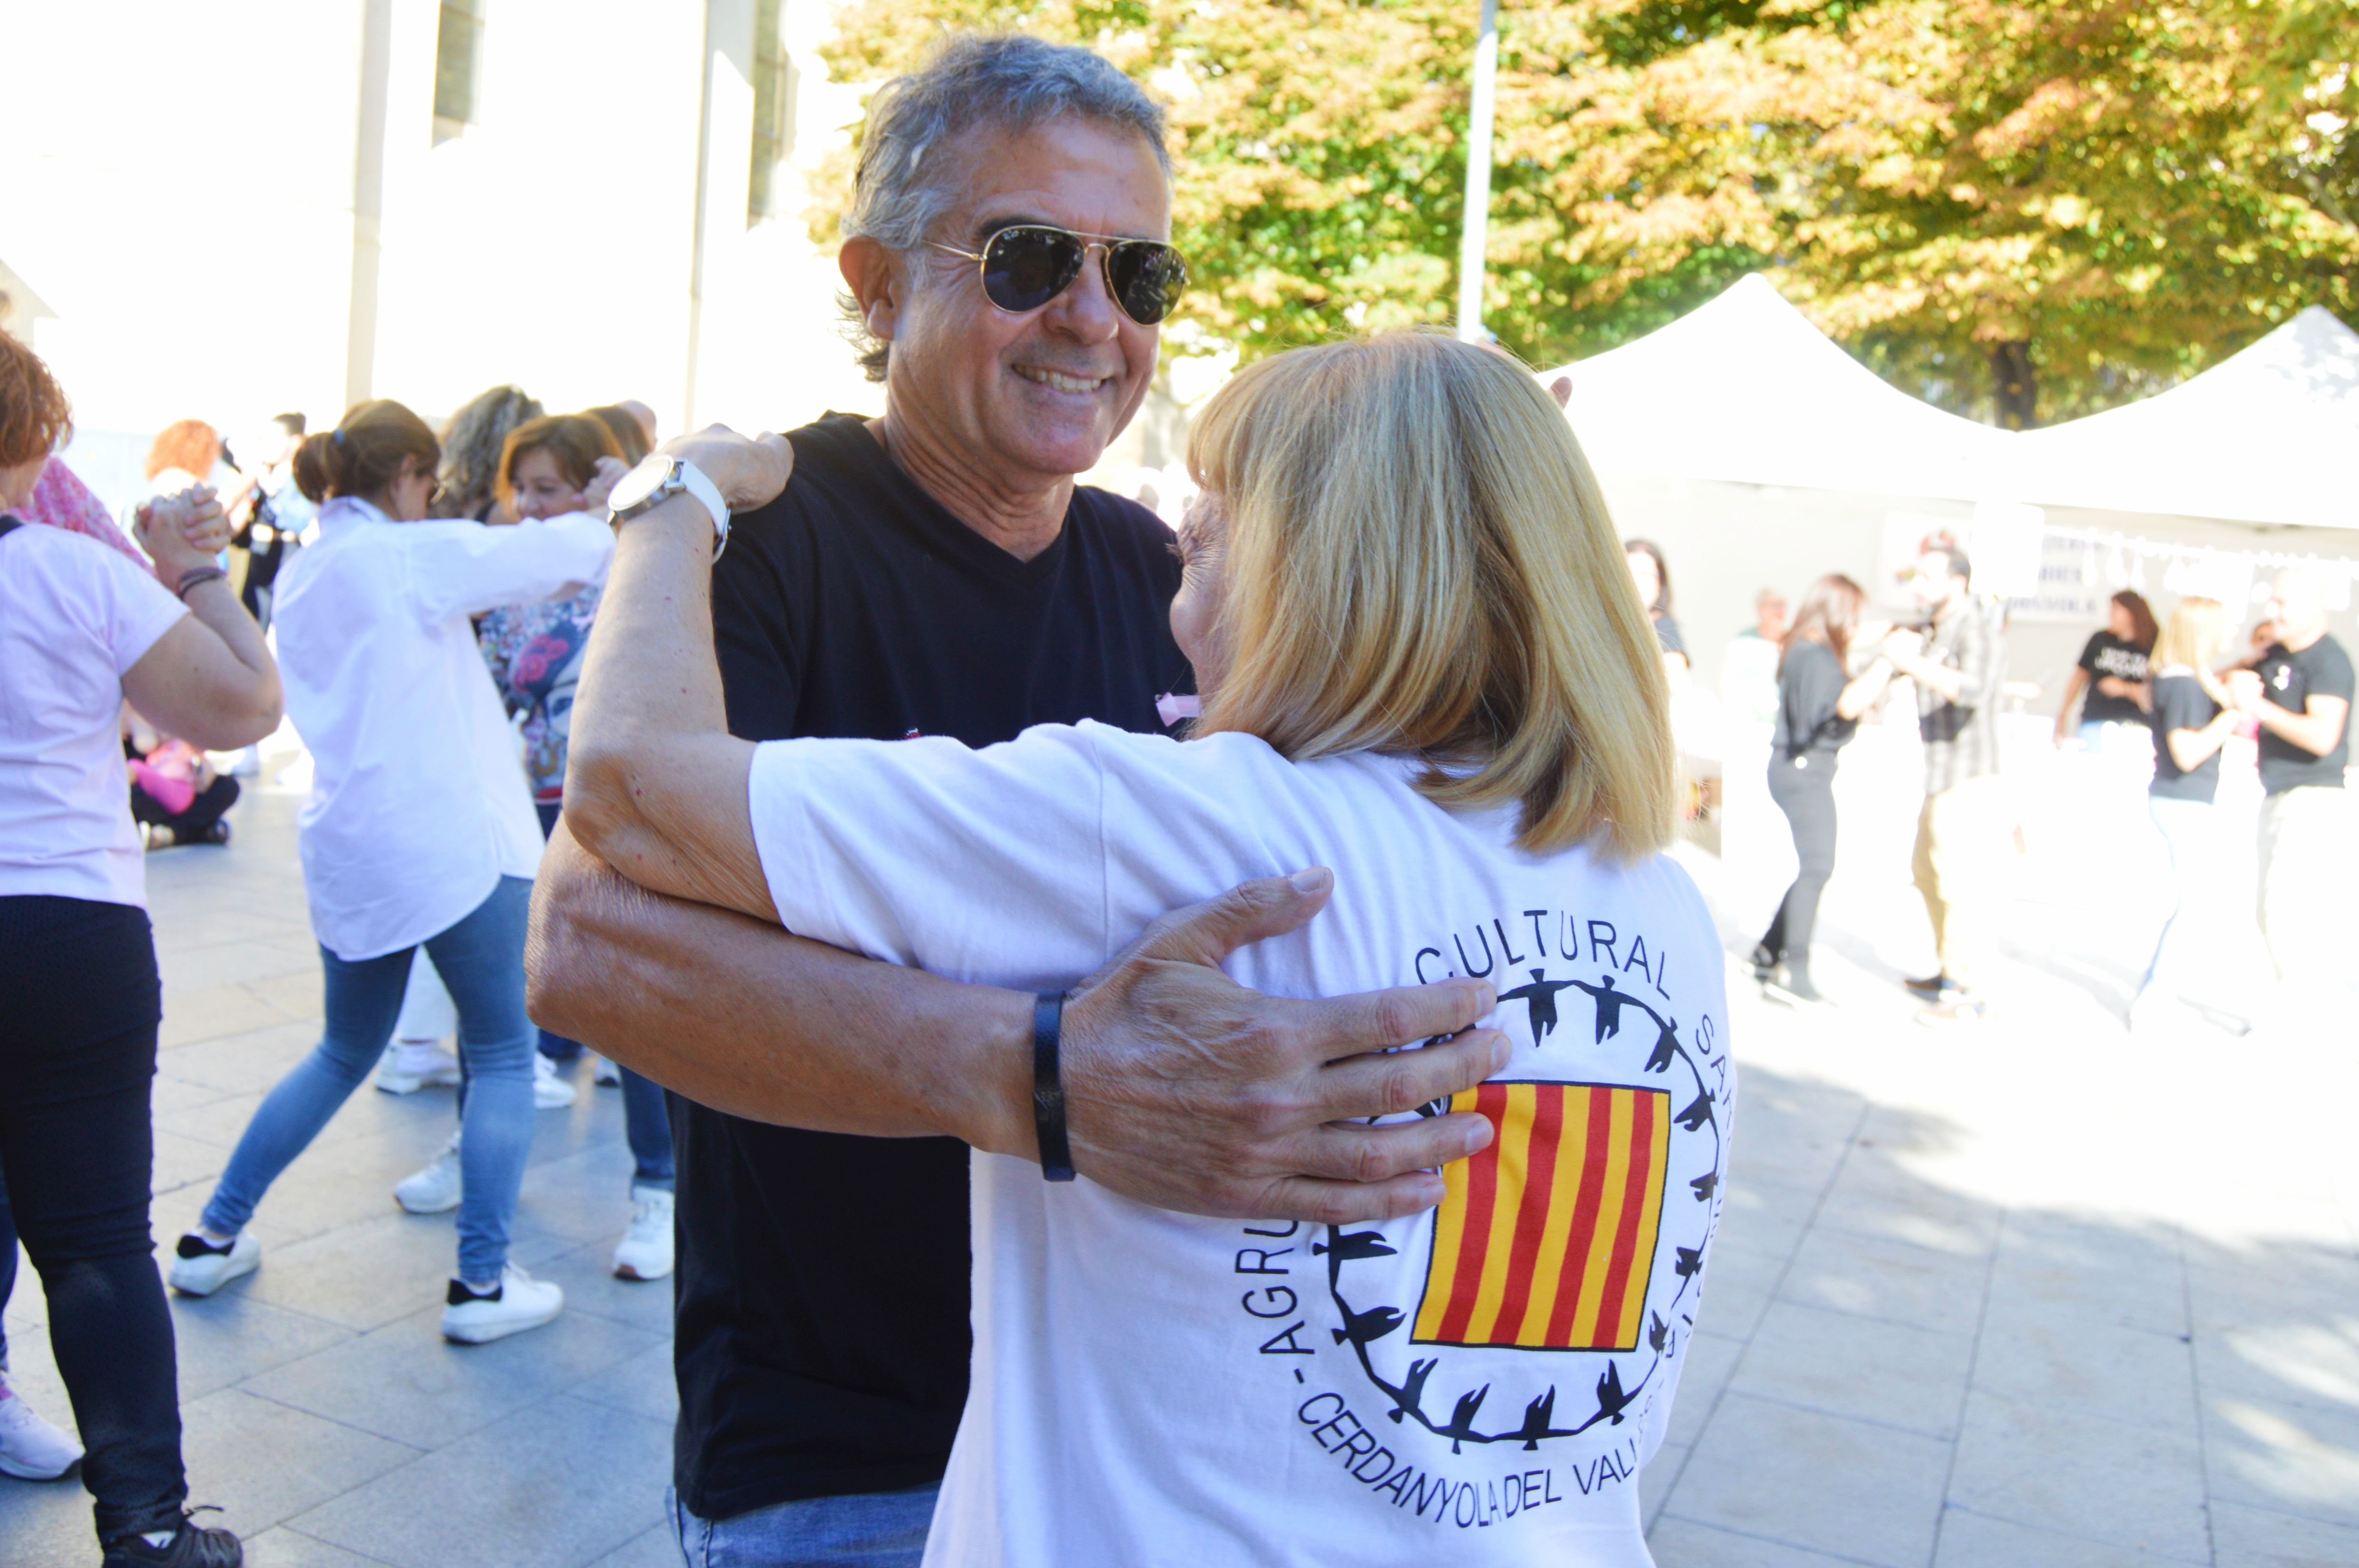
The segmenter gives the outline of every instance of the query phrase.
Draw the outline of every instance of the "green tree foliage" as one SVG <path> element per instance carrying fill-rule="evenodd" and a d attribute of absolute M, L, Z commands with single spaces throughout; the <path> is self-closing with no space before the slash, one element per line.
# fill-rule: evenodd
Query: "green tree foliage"
<path fill-rule="evenodd" d="M 1560 362 L 1650 330 L 1757 267 L 1854 351 L 1900 384 L 1962 411 L 2028 422 L 2100 407 L 2201 367 L 2314 301 L 2359 320 L 2358 0 L 1509 0 L 1504 3 L 1485 321 L 1506 344 L 1538 364 Z M 1149 85 L 1173 108 L 1177 234 L 1199 278 L 1188 311 L 1205 337 L 1256 355 L 1363 325 L 1448 320 L 1452 313 L 1475 0 L 858 0 L 842 13 L 830 65 L 839 79 L 882 81 L 952 28 L 1016 29 L 1095 48 Z"/>

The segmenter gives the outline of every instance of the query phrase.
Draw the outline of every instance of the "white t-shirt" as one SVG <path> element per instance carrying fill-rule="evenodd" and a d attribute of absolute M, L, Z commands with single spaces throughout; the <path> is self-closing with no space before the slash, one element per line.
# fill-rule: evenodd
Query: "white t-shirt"
<path fill-rule="evenodd" d="M 758 748 L 748 798 L 763 870 L 786 925 L 800 934 L 962 980 L 1056 989 L 1100 966 L 1158 915 L 1247 880 L 1324 863 L 1336 873 L 1332 903 L 1302 931 L 1242 949 L 1223 967 L 1242 983 L 1273 994 L 1321 997 L 1472 973 L 1493 978 L 1516 1054 L 1495 1080 L 1461 1100 L 1502 1126 L 1489 1151 L 1449 1168 L 1451 1196 L 1438 1212 L 1345 1228 L 1206 1219 L 1153 1210 L 1090 1183 L 1049 1185 L 1028 1162 L 977 1153 L 973 1162 L 974 1361 L 971 1389 L 925 1556 L 929 1567 L 1067 1563 L 1638 1568 L 1647 1563 L 1636 1477 L 1662 1440 L 1719 1208 L 1732 1097 L 1720 946 L 1693 883 L 1667 858 L 1618 867 L 1581 849 L 1537 860 L 1514 850 L 1512 813 L 1451 814 L 1414 792 L 1412 764 L 1367 753 L 1294 767 L 1256 739 L 1229 733 L 1186 743 L 1090 724 L 1041 728 L 978 752 L 947 740 L 777 741 Z"/>
<path fill-rule="evenodd" d="M 145 907 L 144 861 L 131 810 L 119 721 L 123 676 L 188 611 L 178 599 L 128 557 L 95 540 L 49 526 L 26 524 L 0 537 L 0 896 L 45 894 Z"/>
<path fill-rule="evenodd" d="M 273 612 L 288 714 L 314 759 L 313 790 L 299 816 L 299 844 L 315 937 L 337 957 L 353 962 L 407 948 L 456 924 L 491 894 L 502 876 L 534 877 L 544 842 L 512 732 L 468 618 L 497 607 L 568 594 L 603 580 L 614 550 L 611 527 L 583 513 L 496 528 L 461 519 L 394 524 L 367 501 L 335 497 L 320 510 L 321 537 L 279 577 Z"/>

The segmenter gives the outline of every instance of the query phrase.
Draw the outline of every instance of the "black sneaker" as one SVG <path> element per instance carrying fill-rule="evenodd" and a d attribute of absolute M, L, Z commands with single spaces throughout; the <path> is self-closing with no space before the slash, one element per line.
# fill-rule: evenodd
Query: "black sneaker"
<path fill-rule="evenodd" d="M 1756 983 L 1767 983 L 1772 979 L 1778 963 L 1778 957 L 1765 944 L 1756 945 L 1749 959 L 1752 975 Z"/>
<path fill-rule="evenodd" d="M 106 1545 L 103 1568 L 242 1568 L 245 1554 L 237 1537 L 228 1530 L 197 1525 L 190 1515 L 185 1514 L 176 1529 L 125 1536 Z"/>
<path fill-rule="evenodd" d="M 1954 1000 L 1962 993 L 1963 988 L 1943 972 L 1929 978 L 1904 979 L 1902 983 L 1907 990 L 1925 1000 L 1937 1003 Z"/>

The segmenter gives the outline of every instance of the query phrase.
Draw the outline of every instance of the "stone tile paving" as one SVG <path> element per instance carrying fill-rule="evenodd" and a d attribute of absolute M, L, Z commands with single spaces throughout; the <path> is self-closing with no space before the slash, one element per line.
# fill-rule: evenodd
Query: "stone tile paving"
<path fill-rule="evenodd" d="M 1727 1212 L 1667 1446 L 1642 1481 L 1653 1551 L 1665 1568 L 2095 1568 L 2169 1563 L 2278 1568 L 2359 1565 L 2359 1187 L 2344 1110 L 2356 1088 L 2353 1031 L 2237 1040 L 2208 1031 L 2132 1044 L 2116 1021 L 2128 961 L 2075 909 L 2027 897 L 2011 910 L 2002 1019 L 1969 1035 L 1916 1029 L 1890 980 L 1906 964 L 1906 884 L 1856 875 L 1838 881 L 1821 982 L 1843 1006 L 1804 1017 L 1763 1003 L 1732 973 L 1733 1033 L 1745 1069 Z M 451 1127 L 448 1091 L 357 1095 L 263 1206 L 264 1269 L 211 1302 L 174 1301 L 192 1489 L 248 1537 L 256 1568 L 480 1563 L 646 1568 L 678 1562 L 659 1521 L 669 1441 L 669 1290 L 612 1281 L 604 1260 L 625 1216 L 628 1170 L 618 1097 L 584 1084 L 574 1108 L 541 1114 L 516 1231 L 518 1261 L 566 1286 L 570 1310 L 552 1328 L 479 1349 L 447 1346 L 434 1332 L 451 1226 L 397 1214 L 386 1189 L 431 1153 Z M 261 791 L 239 807 L 234 846 L 158 854 L 149 864 L 167 1006 L 158 1101 L 157 1230 L 168 1238 L 193 1217 L 258 1095 L 312 1043 L 321 989 L 292 850 L 293 798 Z M 0 1481 L 0 1560 L 16 1568 L 94 1562 L 79 1488 Z M 48 1414 L 68 1414 L 48 1359 L 38 1278 L 26 1270 L 6 1315 L 20 1388 Z M 1760 895 L 1727 869 L 1698 863 L 1732 933 L 1748 928 Z"/>

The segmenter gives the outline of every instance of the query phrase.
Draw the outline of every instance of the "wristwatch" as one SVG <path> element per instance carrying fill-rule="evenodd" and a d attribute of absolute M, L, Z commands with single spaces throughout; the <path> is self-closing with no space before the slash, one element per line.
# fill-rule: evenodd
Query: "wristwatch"
<path fill-rule="evenodd" d="M 716 486 L 699 470 L 687 460 L 654 452 L 617 481 L 607 501 L 610 518 L 616 525 L 654 507 L 676 494 L 686 493 L 703 505 L 712 519 L 716 538 L 713 558 L 717 562 L 729 539 L 731 514 Z"/>

